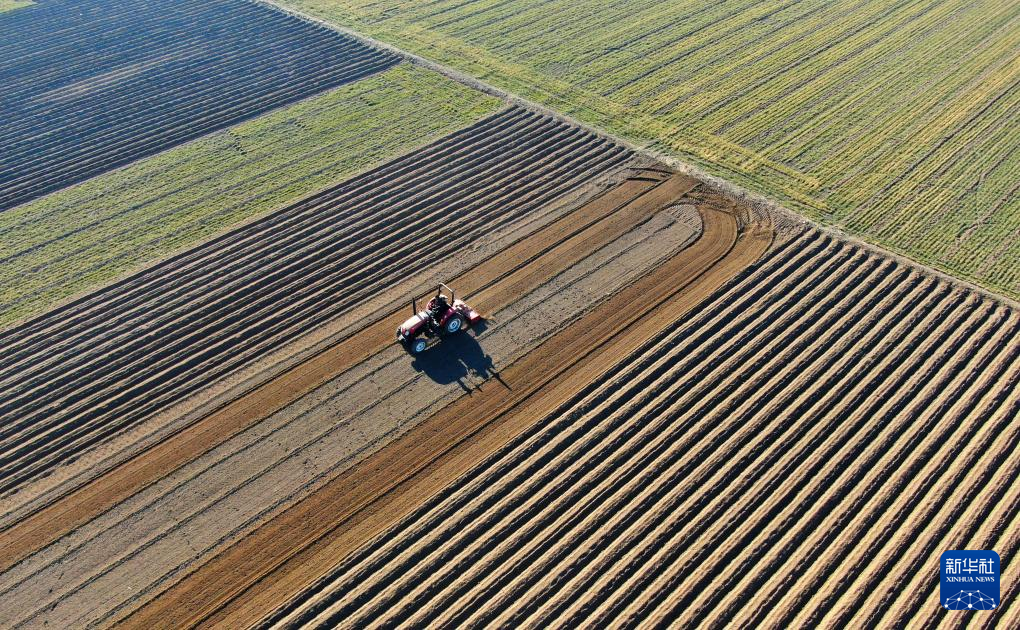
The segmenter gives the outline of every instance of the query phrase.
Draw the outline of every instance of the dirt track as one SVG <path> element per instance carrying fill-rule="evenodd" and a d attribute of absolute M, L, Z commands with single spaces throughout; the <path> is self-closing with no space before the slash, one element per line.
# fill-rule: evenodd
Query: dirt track
<path fill-rule="evenodd" d="M 393 330 L 407 313 L 391 312 L 0 533 L 1 625 L 251 626 L 477 625 L 594 627 L 711 623 L 766 627 L 950 624 L 937 602 L 938 553 L 947 548 L 995 548 L 1007 562 L 1020 545 L 1015 510 L 1020 503 L 1020 314 L 995 302 L 818 231 L 804 230 L 771 249 L 773 230 L 688 178 L 648 169 L 511 244 L 453 281 L 491 323 L 451 342 L 441 359 L 410 359 L 392 345 Z M 1016 563 L 1004 566 L 1003 594 L 1016 591 Z M 503 125 L 525 124 L 521 114 L 506 113 Z M 494 199 L 516 197 L 491 181 Z"/>
<path fill-rule="evenodd" d="M 552 202 L 635 159 L 629 150 L 557 119 L 515 108 L 0 336 L 0 627 L 688 627 L 1019 627 L 1020 469 L 1020 312 L 827 233 L 785 226 L 777 244 L 772 224 L 691 180 L 650 167 L 560 217 Z M 446 279 L 488 317 L 488 323 L 445 342 L 443 353 L 411 359 L 393 345 L 393 329 L 408 314 L 380 295 L 433 273 L 444 259 L 464 275 Z M 1002 606 L 994 613 L 966 617 L 941 611 L 937 583 L 939 552 L 952 548 L 997 549 L 1003 557 Z M 307 68 L 344 81 L 392 62 L 358 45 L 350 69 L 320 56 Z M 64 163 L 46 177 L 73 176 L 78 167 L 43 134 L 41 148 Z M 300 347 L 287 363 L 252 375 L 260 361 Z M 30 176 L 13 190 L 31 196 L 51 185 Z M 315 354 L 296 342 L 316 335 L 334 344 Z M 140 134 L 139 151 L 179 136 Z M 188 406 L 190 413 L 160 427 L 156 415 Z M 492 257 L 464 254 L 486 238 Z M 103 128 L 102 153 L 120 141 Z M 226 99 L 216 115 L 246 108 Z"/>
<path fill-rule="evenodd" d="M 499 383 L 490 382 L 481 391 L 447 406 L 406 436 L 314 494 L 202 568 L 197 573 L 127 621 L 134 626 L 179 610 L 186 616 L 172 618 L 171 624 L 194 622 L 231 600 L 281 561 L 289 559 L 280 571 L 285 574 L 259 583 L 283 588 L 283 592 L 248 592 L 220 613 L 229 627 L 243 622 L 229 615 L 239 608 L 246 622 L 268 612 L 303 581 L 315 577 L 338 559 L 336 545 L 351 545 L 350 532 L 364 537 L 366 523 L 373 532 L 380 524 L 364 520 L 382 505 L 408 511 L 423 489 L 412 484 L 450 478 L 433 476 L 426 467 L 439 460 L 450 464 L 457 459 L 437 459 L 458 444 L 471 445 L 460 469 L 484 456 L 493 445 L 486 441 L 507 431 L 521 430 L 536 413 L 535 404 L 556 404 L 636 346 L 721 281 L 715 274 L 734 273 L 763 251 L 770 239 L 763 233 L 743 238 L 738 251 L 719 265 L 714 264 L 732 248 L 736 234 L 736 221 L 729 214 L 706 208 L 704 236 L 693 245 L 500 373 Z M 588 337 L 607 341 L 598 344 L 599 352 L 582 363 L 577 349 Z M 654 308 L 710 268 L 714 272 L 688 288 L 676 299 Z M 327 535 L 347 518 L 337 542 Z M 487 425 L 486 438 L 474 434 Z M 621 310 L 627 314 L 622 322 L 618 314 Z"/>

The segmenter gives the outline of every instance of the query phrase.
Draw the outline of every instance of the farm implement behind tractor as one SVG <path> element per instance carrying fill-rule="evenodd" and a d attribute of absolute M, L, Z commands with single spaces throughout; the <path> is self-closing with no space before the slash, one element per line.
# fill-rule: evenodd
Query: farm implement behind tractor
<path fill-rule="evenodd" d="M 477 323 L 482 319 L 480 314 L 461 300 L 456 299 L 454 291 L 444 284 L 440 282 L 435 294 L 427 303 L 423 310 L 418 310 L 416 298 L 412 297 L 412 315 L 397 329 L 397 340 L 410 354 L 419 354 L 437 343 L 443 337 L 457 333 Z"/>

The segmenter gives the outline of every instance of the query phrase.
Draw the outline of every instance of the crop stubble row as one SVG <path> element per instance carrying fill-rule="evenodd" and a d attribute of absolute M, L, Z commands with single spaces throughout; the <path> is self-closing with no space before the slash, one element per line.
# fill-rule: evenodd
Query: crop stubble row
<path fill-rule="evenodd" d="M 1020 409 L 1019 314 L 995 303 L 819 233 L 808 231 L 760 263 L 594 387 L 434 495 L 401 522 L 359 549 L 290 608 L 280 621 L 324 626 L 382 624 L 623 625 L 707 622 L 775 626 L 859 623 L 889 625 L 938 620 L 938 555 L 976 539 L 1008 560 L 1017 550 L 1008 515 L 1020 469 L 1015 418 Z M 987 529 L 988 516 L 997 514 L 995 529 Z"/>
<path fill-rule="evenodd" d="M 0 414 L 9 419 L 0 435 L 3 488 L 9 490 L 84 448 L 207 384 L 341 312 L 389 282 L 436 261 L 468 243 L 479 234 L 509 222 L 627 158 L 629 152 L 595 136 L 541 116 L 513 108 L 382 167 L 1 335 L 5 391 L 0 400 Z"/>
<path fill-rule="evenodd" d="M 1020 99 L 1020 71 L 1015 61 L 1020 45 L 1020 5 L 994 0 L 871 0 L 849 3 L 725 0 L 718 2 L 628 0 L 614 3 L 449 1 L 413 2 L 390 0 L 278 0 L 493 82 L 512 92 L 636 140 L 655 142 L 660 149 L 752 190 L 763 192 L 816 219 L 836 223 L 872 241 L 1014 297 L 1020 294 L 1020 198 L 1017 181 L 1020 162 L 1014 119 Z"/>
<path fill-rule="evenodd" d="M 38 315 L 67 298 L 100 288 L 154 261 L 185 250 L 237 225 L 297 202 L 310 195 L 472 123 L 502 108 L 497 100 L 427 70 L 408 64 L 398 66 L 220 131 L 0 213 L 0 329 Z"/>

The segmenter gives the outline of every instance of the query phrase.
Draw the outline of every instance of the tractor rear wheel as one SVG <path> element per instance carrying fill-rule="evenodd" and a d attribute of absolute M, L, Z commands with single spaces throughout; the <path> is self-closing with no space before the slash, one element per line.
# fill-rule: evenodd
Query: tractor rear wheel
<path fill-rule="evenodd" d="M 462 328 L 463 324 L 463 318 L 459 315 L 452 315 L 445 324 L 444 329 L 447 334 L 452 334 L 458 332 Z"/>

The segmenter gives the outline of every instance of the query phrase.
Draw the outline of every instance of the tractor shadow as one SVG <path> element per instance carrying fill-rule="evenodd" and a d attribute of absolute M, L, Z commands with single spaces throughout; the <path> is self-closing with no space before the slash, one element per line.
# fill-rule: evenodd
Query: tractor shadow
<path fill-rule="evenodd" d="M 511 389 L 502 379 L 495 367 L 492 357 L 486 353 L 475 336 L 485 331 L 485 321 L 477 324 L 470 330 L 445 338 L 439 343 L 414 358 L 411 365 L 415 370 L 421 372 L 437 383 L 445 385 L 456 382 L 468 394 L 479 388 L 471 382 L 473 379 L 488 380 L 493 377 L 506 388 Z"/>

